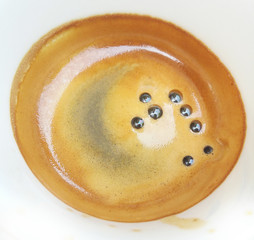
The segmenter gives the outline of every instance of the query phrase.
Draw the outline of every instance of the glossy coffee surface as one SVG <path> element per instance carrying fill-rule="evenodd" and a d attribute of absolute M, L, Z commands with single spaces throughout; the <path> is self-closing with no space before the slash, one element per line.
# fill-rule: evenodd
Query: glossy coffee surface
<path fill-rule="evenodd" d="M 33 172 L 48 189 L 63 201 L 76 209 L 97 217 L 110 220 L 129 222 L 147 221 L 178 213 L 194 205 L 210 194 L 227 176 L 237 161 L 243 145 L 246 128 L 244 107 L 235 82 L 230 73 L 214 54 L 198 40 L 186 32 L 172 24 L 146 16 L 130 15 L 105 15 L 72 22 L 53 30 L 38 41 L 31 49 L 21 63 L 14 80 L 11 95 L 11 116 L 14 135 L 25 160 Z"/>

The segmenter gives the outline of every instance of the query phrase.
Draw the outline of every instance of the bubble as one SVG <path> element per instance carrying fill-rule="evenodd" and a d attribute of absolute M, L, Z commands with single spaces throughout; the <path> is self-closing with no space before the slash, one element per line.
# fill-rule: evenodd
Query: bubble
<path fill-rule="evenodd" d="M 185 156 L 183 159 L 183 164 L 186 166 L 190 166 L 194 164 L 194 160 L 193 157 L 189 156 Z"/>
<path fill-rule="evenodd" d="M 139 98 L 140 101 L 144 103 L 147 103 L 151 101 L 151 95 L 148 93 L 142 93 Z"/>
<path fill-rule="evenodd" d="M 138 117 L 135 117 L 131 120 L 131 124 L 133 128 L 139 129 L 143 127 L 144 125 L 144 121 L 142 118 Z"/>
<path fill-rule="evenodd" d="M 192 109 L 189 105 L 185 105 L 180 108 L 180 112 L 182 115 L 183 116 L 187 117 L 191 115 L 192 111 Z"/>
<path fill-rule="evenodd" d="M 169 96 L 170 100 L 174 103 L 180 103 L 182 100 L 182 96 L 180 92 L 178 91 L 171 91 L 169 94 Z"/>
<path fill-rule="evenodd" d="M 202 125 L 200 121 L 196 120 L 195 120 L 191 122 L 190 127 L 191 131 L 195 133 L 197 133 L 201 131 L 202 127 Z"/>
<path fill-rule="evenodd" d="M 213 148 L 212 147 L 208 145 L 209 146 L 205 146 L 204 149 L 204 153 L 209 154 L 211 154 L 213 152 Z"/>
<path fill-rule="evenodd" d="M 157 106 L 153 106 L 148 109 L 148 113 L 151 118 L 156 119 L 160 118 L 163 114 L 163 112 L 161 108 L 162 107 Z"/>

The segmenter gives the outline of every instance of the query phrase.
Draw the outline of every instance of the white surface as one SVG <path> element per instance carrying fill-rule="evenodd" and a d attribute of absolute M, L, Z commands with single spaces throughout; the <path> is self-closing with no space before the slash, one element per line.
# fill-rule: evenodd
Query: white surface
<path fill-rule="evenodd" d="M 215 0 L 211 1 L 199 0 L 178 0 L 170 1 L 128 0 L 124 1 L 74 0 L 69 1 L 57 0 L 30 1 L 26 0 L 18 1 L 0 0 L 0 77 L 0 212 L 0 240 L 16 239 L 21 240 L 46 239 L 58 240 L 131 239 L 135 240 L 150 239 L 158 239 L 162 240 L 171 239 L 177 240 L 186 239 L 200 239 L 204 240 L 213 239 L 238 239 L 249 240 L 254 239 L 254 161 L 253 157 L 254 139 L 254 39 L 254 0 L 237 0 Z M 51 29 L 67 21 L 92 15 L 113 12 L 131 12 L 156 16 L 171 21 L 187 30 L 204 42 L 222 61 L 232 73 L 240 89 L 245 104 L 247 115 L 247 136 L 244 149 L 237 165 L 227 179 L 214 193 L 197 205 L 180 215 L 187 218 L 194 217 L 205 220 L 206 224 L 202 227 L 197 229 L 185 230 L 156 221 L 136 224 L 114 223 L 97 219 L 92 217 L 84 218 L 80 212 L 66 210 L 70 208 L 57 199 L 42 186 L 31 172 L 22 158 L 17 147 L 12 134 L 9 116 L 9 95 L 12 80 L 19 63 L 32 44 Z M 132 229 L 141 229 L 141 232 L 133 232 Z M 114 228 L 108 225 L 113 224 Z"/>

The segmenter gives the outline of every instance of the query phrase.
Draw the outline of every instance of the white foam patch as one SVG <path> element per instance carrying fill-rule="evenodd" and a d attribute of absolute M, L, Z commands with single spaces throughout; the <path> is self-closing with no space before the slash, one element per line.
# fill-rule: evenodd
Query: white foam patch
<path fill-rule="evenodd" d="M 168 104 L 164 104 L 163 109 L 163 114 L 159 121 L 151 119 L 150 117 L 145 118 L 144 121 L 145 122 L 144 131 L 142 132 L 135 131 L 139 140 L 143 145 L 144 147 L 151 148 L 157 148 L 159 149 L 166 146 L 167 145 L 172 142 L 176 135 L 175 121 L 174 118 L 173 109 L 172 105 Z"/>

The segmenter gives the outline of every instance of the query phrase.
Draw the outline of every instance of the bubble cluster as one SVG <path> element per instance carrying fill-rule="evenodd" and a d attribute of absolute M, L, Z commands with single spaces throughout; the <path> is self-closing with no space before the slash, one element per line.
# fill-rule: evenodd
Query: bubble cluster
<path fill-rule="evenodd" d="M 152 119 L 157 120 L 162 117 L 163 113 L 163 112 L 162 108 L 158 105 L 152 105 L 148 107 L 148 114 Z M 182 102 L 183 100 L 183 96 L 181 92 L 177 90 L 172 90 L 168 95 L 168 96 L 170 100 L 173 104 L 178 104 Z M 202 129 L 202 123 L 198 120 L 192 120 L 190 124 L 189 125 L 191 132 L 195 134 L 200 132 Z M 185 104 L 180 107 L 180 114 L 184 117 L 190 117 L 193 111 L 191 106 L 187 104 Z M 144 127 L 144 120 L 140 117 L 135 117 L 131 120 L 131 124 L 133 128 L 138 129 Z M 145 92 L 141 94 L 140 94 L 139 98 L 140 102 L 144 103 L 148 103 L 152 101 L 152 97 L 150 93 Z M 188 155 L 184 157 L 183 156 L 182 162 L 184 165 L 188 167 L 193 165 L 194 163 L 194 159 L 192 156 Z M 213 153 L 213 148 L 208 145 L 203 148 L 203 152 L 208 155 L 209 154 Z"/>

